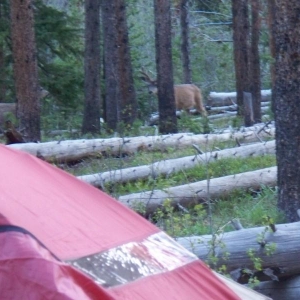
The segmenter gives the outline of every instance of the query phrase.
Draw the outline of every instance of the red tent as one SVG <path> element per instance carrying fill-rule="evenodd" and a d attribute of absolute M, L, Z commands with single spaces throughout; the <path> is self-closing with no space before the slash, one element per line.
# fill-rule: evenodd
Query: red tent
<path fill-rule="evenodd" d="M 65 172 L 29 154 L 0 145 L 0 248 L 0 281 L 1 299 L 105 299 L 164 299 L 209 299 L 213 300 L 260 299 L 261 295 L 246 289 L 241 292 L 237 284 L 221 280 L 200 260 L 146 220 L 108 195 Z M 232 284 L 236 287 L 227 287 Z"/>

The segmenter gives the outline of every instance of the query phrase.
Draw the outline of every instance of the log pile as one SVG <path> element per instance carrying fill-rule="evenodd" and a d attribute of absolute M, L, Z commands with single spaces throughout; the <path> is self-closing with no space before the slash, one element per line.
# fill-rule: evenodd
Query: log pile
<path fill-rule="evenodd" d="M 207 235 L 177 238 L 177 242 L 194 253 L 201 259 L 210 263 L 212 254 L 217 259 L 215 266 L 219 267 L 225 264 L 228 271 L 235 280 L 242 283 L 247 283 L 249 277 L 254 275 L 261 281 L 268 281 L 272 280 L 276 281 L 300 274 L 300 263 L 299 259 L 300 251 L 300 237 L 299 233 L 300 229 L 300 221 L 295 223 L 279 224 L 275 224 L 275 232 L 268 226 L 244 229 L 228 232 L 219 232 L 214 235 Z M 257 270 L 255 266 L 253 258 L 261 257 L 261 270 Z M 254 256 L 249 255 L 248 250 L 252 248 Z M 242 272 L 248 269 L 248 273 Z"/>
<path fill-rule="evenodd" d="M 295 300 L 299 299 L 300 287 L 300 262 L 299 258 L 300 252 L 300 222 L 285 224 L 272 224 L 262 227 L 243 229 L 225 233 L 221 231 L 213 235 L 208 235 L 178 238 L 176 239 L 181 245 L 194 253 L 201 259 L 209 263 L 214 262 L 214 267 L 219 267 L 225 265 L 232 278 L 239 283 L 247 283 L 250 278 L 255 278 L 260 281 L 259 285 L 255 287 L 255 290 L 275 300 L 282 300 L 284 299 Z M 251 255 L 248 254 L 251 249 Z M 255 264 L 259 261 L 259 265 Z"/>
<path fill-rule="evenodd" d="M 94 186 L 103 188 L 104 185 L 108 183 L 122 183 L 150 177 L 155 178 L 161 175 L 168 175 L 183 170 L 189 169 L 201 164 L 209 164 L 210 162 L 225 158 L 234 157 L 238 157 L 261 156 L 269 154 L 275 155 L 275 140 L 264 143 L 257 143 L 221 150 L 190 156 L 167 160 L 159 161 L 149 165 L 133 167 L 86 175 L 78 176 L 78 178 Z"/>

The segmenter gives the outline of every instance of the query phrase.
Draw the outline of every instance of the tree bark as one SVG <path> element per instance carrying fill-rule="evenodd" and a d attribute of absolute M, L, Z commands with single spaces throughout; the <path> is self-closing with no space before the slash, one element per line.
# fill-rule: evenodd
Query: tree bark
<path fill-rule="evenodd" d="M 126 17 L 126 8 L 124 0 L 102 1 L 103 26 L 104 34 L 105 90 L 106 123 L 110 130 L 122 132 L 125 124 L 131 126 L 135 120 L 137 115 L 137 103 L 133 80 L 131 60 L 129 48 L 128 31 Z"/>
<path fill-rule="evenodd" d="M 250 84 L 252 96 L 253 109 L 254 119 L 254 123 L 258 123 L 261 122 L 261 105 L 260 107 L 261 99 L 261 76 L 260 67 L 259 44 L 259 39 L 261 23 L 260 14 L 259 16 L 260 10 L 260 0 L 250 0 L 251 6 L 251 45 L 250 62 L 251 82 Z"/>
<path fill-rule="evenodd" d="M 120 103 L 120 121 L 123 125 L 127 125 L 132 126 L 137 116 L 137 103 L 135 89 L 133 79 L 132 66 L 130 52 L 127 22 L 126 7 L 124 0 L 117 0 L 116 3 L 117 35 L 118 54 L 119 58 L 119 74 L 120 96 L 121 96 Z"/>
<path fill-rule="evenodd" d="M 78 176 L 78 178 L 94 186 L 101 187 L 108 183 L 120 183 L 142 179 L 150 177 L 155 178 L 160 175 L 168 175 L 179 171 L 188 169 L 217 160 L 230 157 L 238 157 L 261 156 L 269 154 L 275 155 L 275 141 L 270 141 L 265 143 L 254 144 L 228 149 L 190 156 L 167 160 L 159 161 L 153 164 L 116 170 L 94 174 Z"/>
<path fill-rule="evenodd" d="M 2 38 L 0 42 L 0 102 L 5 102 L 6 98 L 7 84 L 5 79 L 6 75 L 5 69 L 6 71 L 6 66 L 5 57 L 6 59 L 5 45 L 3 37 Z M 7 20 L 6 21 L 7 15 L 7 13 L 3 6 L 3 4 L 1 4 L 0 7 L 0 22 L 4 24 Z"/>
<path fill-rule="evenodd" d="M 118 63 L 118 54 L 117 50 L 118 46 L 116 39 L 117 35 L 117 22 L 115 14 L 115 1 L 102 1 L 101 4 L 102 14 L 104 53 L 104 66 L 105 88 L 105 119 L 109 130 L 116 131 L 118 126 L 118 123 L 120 119 L 120 103 L 121 95 L 119 83 Z"/>
<path fill-rule="evenodd" d="M 100 133 L 100 69 L 100 4 L 98 0 L 85 0 L 85 43 L 84 66 L 85 77 L 84 80 L 84 92 L 85 94 L 84 111 L 82 127 L 82 133 Z"/>
<path fill-rule="evenodd" d="M 181 36 L 181 53 L 182 57 L 183 77 L 183 83 L 191 84 L 192 82 L 192 74 L 190 64 L 190 52 L 189 31 L 189 0 L 180 0 L 180 14 Z"/>
<path fill-rule="evenodd" d="M 267 0 L 267 22 L 269 34 L 269 47 L 271 56 L 274 61 L 275 61 L 275 45 L 273 27 L 274 29 L 274 22 L 275 10 L 274 12 L 275 7 L 273 4 L 273 0 Z M 270 66 L 271 84 L 272 90 L 274 90 L 275 80 L 275 67 L 274 62 L 271 62 Z M 272 101 L 272 110 L 274 114 L 275 112 L 275 104 L 273 100 Z"/>
<path fill-rule="evenodd" d="M 206 180 L 201 181 L 179 186 L 167 188 L 163 190 L 157 190 L 147 191 L 121 196 L 117 199 L 126 206 L 133 208 L 141 205 L 141 206 L 145 208 L 145 214 L 148 215 L 156 211 L 160 207 L 161 207 L 166 199 L 170 199 L 174 207 L 179 204 L 183 206 L 188 206 L 192 204 L 207 202 L 211 199 L 219 198 L 231 194 L 234 190 L 251 188 L 254 189 L 260 189 L 262 185 L 269 186 L 276 186 L 277 167 L 272 167 L 259 170 L 231 175 L 218 178 L 213 178 L 208 181 Z"/>
<path fill-rule="evenodd" d="M 158 92 L 159 112 L 160 117 L 159 120 L 159 129 L 161 134 L 176 133 L 177 131 L 177 123 L 175 101 L 173 77 L 172 54 L 171 31 L 171 25 L 170 0 L 154 0 L 155 22 L 155 33 L 156 55 L 157 83 Z"/>
<path fill-rule="evenodd" d="M 12 46 L 14 62 L 13 66 L 17 101 L 17 113 L 19 121 L 19 125 L 25 137 L 26 141 L 40 141 L 41 137 L 40 132 L 40 114 L 39 91 L 38 77 L 37 56 L 34 27 L 34 7 L 31 0 L 16 0 L 14 1 L 10 1 L 11 17 L 11 30 Z"/>
<path fill-rule="evenodd" d="M 238 115 L 243 116 L 243 92 L 250 92 L 249 77 L 248 70 L 249 72 L 249 28 L 248 5 L 248 0 L 232 0 L 233 33 L 234 60 L 236 79 L 237 102 L 238 108 Z M 250 124 L 244 124 L 248 126 Z"/>
<path fill-rule="evenodd" d="M 217 268 L 225 264 L 227 270 L 235 280 L 241 283 L 247 283 L 249 276 L 242 272 L 242 269 L 248 269 L 252 276 L 256 276 L 261 281 L 265 281 L 288 278 L 294 275 L 300 274 L 300 264 L 299 260 L 300 250 L 299 246 L 300 242 L 300 237 L 299 233 L 300 227 L 300 222 L 285 224 L 275 224 L 276 231 L 274 232 L 268 227 L 261 227 L 245 229 L 229 232 L 220 232 L 213 236 L 209 235 L 175 238 L 182 246 L 191 251 L 201 259 L 205 261 L 209 264 L 212 262 L 212 256 L 217 257 L 217 263 L 213 266 Z M 254 257 L 262 259 L 261 265 L 262 271 L 255 270 L 253 260 L 247 253 L 249 249 L 253 250 Z M 273 251 L 268 255 L 267 251 L 268 245 L 274 245 Z M 263 243 L 259 244 L 258 240 L 263 240 Z M 290 299 L 288 298 L 279 298 L 282 299 Z"/>
<path fill-rule="evenodd" d="M 43 157 L 46 161 L 53 162 L 72 162 L 80 160 L 86 157 L 95 155 L 99 157 L 99 155 L 108 156 L 115 156 L 119 157 L 125 155 L 130 155 L 140 151 L 166 151 L 169 147 L 173 147 L 177 149 L 181 149 L 195 144 L 204 150 L 209 149 L 214 146 L 216 142 L 235 141 L 240 144 L 260 141 L 265 138 L 269 138 L 274 136 L 275 132 L 274 128 L 268 128 L 261 130 L 266 126 L 256 126 L 250 130 L 242 132 L 230 132 L 219 134 L 211 134 L 207 135 L 179 134 L 143 137 L 113 138 L 109 139 L 73 140 L 60 141 L 41 143 L 28 143 L 20 145 L 12 145 L 11 147 L 28 152 L 33 155 Z"/>
<path fill-rule="evenodd" d="M 300 60 L 299 49 L 300 27 L 299 10 L 300 12 L 300 1 L 294 0 L 287 1 L 279 0 L 272 3 L 275 14 L 275 19 L 273 25 L 274 37 L 276 54 L 275 67 L 276 75 L 274 89 L 275 111 L 276 135 L 277 158 L 278 172 L 278 208 L 283 211 L 290 222 L 298 220 L 296 212 L 300 207 L 300 145 L 299 141 L 300 123 L 300 108 L 299 104 L 300 84 Z"/>

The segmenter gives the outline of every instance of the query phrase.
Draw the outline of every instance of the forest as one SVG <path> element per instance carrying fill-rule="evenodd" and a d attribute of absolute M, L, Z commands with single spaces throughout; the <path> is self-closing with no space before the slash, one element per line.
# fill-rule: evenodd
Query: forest
<path fill-rule="evenodd" d="M 14 1 L 0 0 L 0 115 L 1 143 L 25 151 L 66 171 L 112 196 L 169 234 L 213 269 L 274 299 L 297 299 L 300 286 L 299 240 L 300 196 L 299 122 L 300 116 L 298 97 L 300 87 L 299 48 L 298 44 L 300 23 L 296 12 L 300 5 L 297 1 L 220 0 L 108 0 L 25 0 L 27 6 Z"/>

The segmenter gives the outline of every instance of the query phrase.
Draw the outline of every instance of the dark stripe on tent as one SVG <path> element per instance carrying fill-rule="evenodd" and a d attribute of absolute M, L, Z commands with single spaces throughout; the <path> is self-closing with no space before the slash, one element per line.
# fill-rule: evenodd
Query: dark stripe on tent
<path fill-rule="evenodd" d="M 23 234 L 27 234 L 28 235 L 38 242 L 38 244 L 44 248 L 49 251 L 49 252 L 56 260 L 60 261 L 60 259 L 53 253 L 37 238 L 31 233 L 27 230 L 21 227 L 13 225 L 0 225 L 0 233 L 11 232 L 18 232 Z"/>

